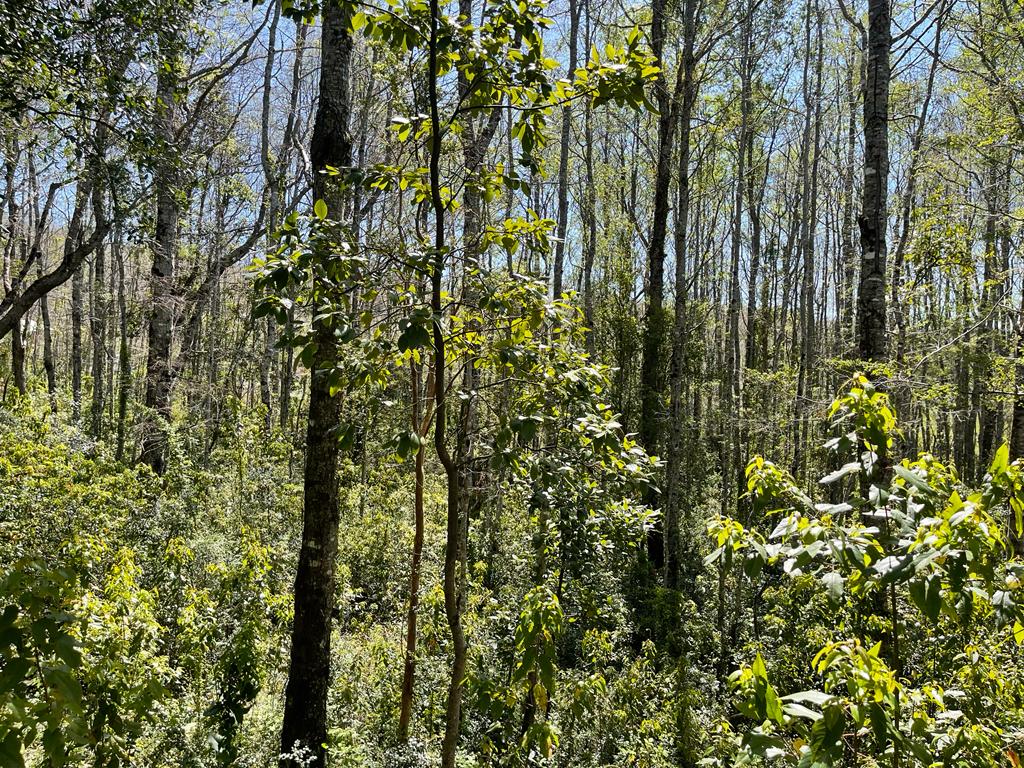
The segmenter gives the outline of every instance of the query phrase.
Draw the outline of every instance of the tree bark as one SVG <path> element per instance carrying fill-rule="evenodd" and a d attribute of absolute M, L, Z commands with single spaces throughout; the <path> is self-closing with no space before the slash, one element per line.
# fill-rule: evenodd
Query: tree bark
<path fill-rule="evenodd" d="M 82 350 L 83 298 L 82 294 L 83 282 L 82 267 L 75 270 L 72 280 L 71 329 L 71 358 L 70 362 L 72 391 L 72 417 L 75 422 L 79 421 L 81 416 Z"/>
<path fill-rule="evenodd" d="M 409 587 L 409 601 L 406 619 L 406 633 L 403 678 L 401 693 L 398 738 L 401 743 L 408 743 L 414 700 L 416 665 L 417 630 L 422 553 L 424 542 L 425 517 L 424 500 L 425 478 L 425 442 L 433 407 L 428 405 L 427 413 L 423 413 L 424 400 L 434 397 L 428 381 L 427 391 L 423 392 L 419 366 L 413 361 L 410 365 L 410 376 L 412 400 L 411 411 L 411 425 L 420 440 L 415 457 L 414 490 L 414 538 L 411 556 Z"/>
<path fill-rule="evenodd" d="M 270 143 L 271 95 L 276 54 L 276 41 L 281 12 L 280 4 L 275 4 L 268 33 L 267 54 L 264 71 L 261 117 L 261 158 L 266 186 L 266 195 L 269 199 L 266 229 L 269 241 L 279 223 L 278 218 L 281 205 L 281 174 L 271 156 Z M 268 317 L 265 324 L 265 336 L 260 365 L 260 386 L 261 402 L 264 408 L 264 429 L 269 433 L 273 427 L 272 371 L 274 367 L 276 332 L 273 318 Z M 282 147 L 283 153 L 287 157 L 287 147 Z"/>
<path fill-rule="evenodd" d="M 124 253 L 120 245 L 120 236 L 118 232 L 113 239 L 112 253 L 117 272 L 117 294 L 119 333 L 118 366 L 118 395 L 116 445 L 116 459 L 123 462 L 125 458 L 127 410 L 131 391 L 131 366 L 130 341 L 128 330 L 127 298 L 126 294 Z"/>
<path fill-rule="evenodd" d="M 308 30 L 308 24 L 299 23 L 294 46 L 295 50 L 293 62 L 289 111 L 282 141 L 282 150 L 290 152 L 294 142 L 297 108 L 302 76 L 302 67 Z M 294 351 L 289 345 L 284 351 L 281 362 L 279 389 L 279 425 L 282 431 L 287 434 L 290 426 L 291 408 L 291 397 L 294 378 Z M 285 332 L 291 334 L 294 319 L 294 312 L 289 308 Z M 286 169 L 287 165 L 283 164 L 281 169 Z"/>
<path fill-rule="evenodd" d="M 816 7 L 817 33 L 813 92 L 810 77 L 812 10 L 809 2 L 807 7 L 804 82 L 805 122 L 802 155 L 801 231 L 800 246 L 803 258 L 800 303 L 800 323 L 801 333 L 795 418 L 793 466 L 792 473 L 798 480 L 803 478 L 805 448 L 808 441 L 807 407 L 811 399 L 811 378 L 815 359 L 816 335 L 814 306 L 815 300 L 815 258 L 817 211 L 817 182 L 819 159 L 820 127 L 820 93 L 823 62 L 821 19 Z"/>
<path fill-rule="evenodd" d="M 889 169 L 888 138 L 891 33 L 890 0 L 869 0 L 868 54 L 864 106 L 864 175 L 861 213 L 858 221 L 861 235 L 861 262 L 858 299 L 858 354 L 863 361 L 880 362 L 887 358 L 888 350 L 886 305 L 887 221 L 887 204 Z"/>
<path fill-rule="evenodd" d="M 667 0 L 652 0 L 651 48 L 656 64 L 661 70 L 656 77 L 654 86 L 655 98 L 658 108 L 658 133 L 652 225 L 647 250 L 647 304 L 643 332 L 640 380 L 640 420 L 638 434 L 640 443 L 650 454 L 658 453 L 664 416 L 662 409 L 664 354 L 667 319 L 664 304 L 664 267 L 672 171 L 671 164 L 676 115 L 664 70 L 665 29 L 668 11 Z M 648 536 L 648 553 L 652 566 L 661 569 L 664 565 L 664 533 L 659 523 Z"/>
<path fill-rule="evenodd" d="M 445 214 L 440 168 L 442 149 L 440 107 L 437 77 L 428 77 L 428 102 L 433 138 L 429 145 L 429 177 L 430 203 L 433 216 L 433 262 L 430 278 L 433 321 L 434 396 L 435 400 L 434 433 L 434 447 L 444 471 L 447 485 L 446 504 L 446 529 L 443 574 L 444 612 L 452 639 L 452 661 L 445 712 L 445 725 L 441 751 L 441 768 L 455 768 L 461 721 L 461 704 L 467 657 L 467 645 L 462 623 L 461 590 L 459 582 L 462 536 L 460 485 L 461 473 L 447 446 L 447 344 L 443 319 L 444 307 L 442 295 L 447 253 Z M 428 48 L 428 72 L 435 72 L 437 67 L 440 8 L 439 0 L 429 0 L 430 24 Z"/>
<path fill-rule="evenodd" d="M 52 323 L 49 308 L 48 295 L 44 294 L 39 301 L 41 318 L 43 325 L 43 363 L 46 376 L 48 397 L 52 414 L 57 412 L 57 392 L 56 369 L 53 350 Z M 42 268 L 40 263 L 40 272 Z"/>
<path fill-rule="evenodd" d="M 847 93 L 846 151 L 843 172 L 843 192 L 841 247 L 843 266 L 842 304 L 839 312 L 840 328 L 838 353 L 844 355 L 848 353 L 850 340 L 855 334 L 854 322 L 855 288 L 854 282 L 857 278 L 857 262 L 853 228 L 853 218 L 855 187 L 854 182 L 854 169 L 856 142 L 856 107 L 859 93 L 854 87 L 854 54 L 851 50 L 849 63 L 845 71 L 845 85 Z"/>
<path fill-rule="evenodd" d="M 163 155 L 159 158 L 154 176 L 156 195 L 155 227 L 150 287 L 150 312 L 148 326 L 144 405 L 149 409 L 140 460 L 148 465 L 159 475 L 166 470 L 166 430 L 171 417 L 171 351 L 173 327 L 176 311 L 175 268 L 180 212 L 178 198 L 177 158 L 171 156 L 176 143 L 179 43 L 177 30 L 165 29 L 160 32 L 158 41 L 161 65 L 158 72 L 156 89 L 157 111 L 156 131 L 163 145 Z"/>
<path fill-rule="evenodd" d="M 335 579 L 339 522 L 338 433 L 342 403 L 339 393 L 331 394 L 328 374 L 337 362 L 337 346 L 330 320 L 316 322 L 313 329 L 318 346 L 312 363 L 304 477 L 303 531 L 294 591 L 295 597 L 289 675 L 286 689 L 281 741 L 281 767 L 302 765 L 322 768 L 326 765 L 327 699 L 331 681 L 330 653 L 332 617 L 335 605 Z M 351 165 L 351 142 L 349 136 L 349 84 L 352 47 L 347 10 L 336 3 L 325 4 L 323 14 L 319 100 L 315 117 L 310 157 L 314 175 L 313 198 L 325 200 L 329 219 L 343 222 L 345 213 L 345 194 L 334 184 L 329 184 L 324 172 L 328 166 L 343 169 Z M 305 759 L 295 754 L 307 749 Z"/>
<path fill-rule="evenodd" d="M 683 381 L 688 374 L 687 346 L 689 341 L 688 278 L 687 273 L 691 184 L 690 169 L 692 117 L 697 95 L 695 48 L 698 0 L 685 0 L 683 11 L 682 89 L 679 128 L 679 184 L 675 240 L 675 314 L 673 346 L 670 370 L 670 431 L 666 470 L 665 530 L 665 585 L 671 589 L 679 589 L 681 556 L 680 533 L 682 478 L 686 400 Z"/>
<path fill-rule="evenodd" d="M 92 399 L 90 415 L 90 432 L 94 438 L 98 439 L 102 437 L 103 428 L 107 329 L 106 254 L 104 245 L 101 243 L 95 251 L 93 263 L 93 277 L 90 293 L 91 306 L 90 311 L 90 331 L 92 347 Z"/>
<path fill-rule="evenodd" d="M 553 283 L 553 295 L 556 299 L 561 296 L 563 289 L 563 277 L 568 218 L 568 165 L 572 115 L 572 101 L 563 106 L 562 114 L 558 179 L 557 222 Z M 567 77 L 572 79 L 577 68 L 578 48 L 578 31 L 580 15 L 579 0 L 569 0 L 569 43 Z"/>

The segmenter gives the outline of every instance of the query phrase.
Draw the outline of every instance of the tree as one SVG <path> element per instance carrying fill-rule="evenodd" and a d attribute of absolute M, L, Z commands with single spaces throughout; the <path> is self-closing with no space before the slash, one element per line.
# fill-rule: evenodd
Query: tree
<path fill-rule="evenodd" d="M 866 77 L 864 92 L 864 163 L 861 212 L 858 219 L 861 241 L 861 265 L 857 298 L 858 354 L 862 360 L 877 362 L 884 361 L 888 354 L 887 319 L 887 251 L 886 234 L 888 225 L 889 143 L 889 95 L 891 74 L 890 51 L 892 45 L 890 7 L 888 0 L 869 0 Z"/>
<path fill-rule="evenodd" d="M 290 663 L 281 736 L 281 765 L 325 766 L 327 735 L 327 693 L 330 686 L 331 625 L 335 598 L 335 572 L 338 541 L 339 440 L 342 400 L 331 378 L 338 356 L 337 330 L 343 318 L 330 314 L 313 322 L 310 363 L 311 377 L 303 492 L 303 530 L 295 581 L 295 608 L 292 631 Z M 349 8 L 333 1 L 323 7 L 319 98 L 309 156 L 314 175 L 313 197 L 323 220 L 344 221 L 347 203 L 342 186 L 328 176 L 329 170 L 344 171 L 351 167 L 352 158 L 349 134 L 349 74 L 352 52 Z M 334 237 L 345 237 L 339 224 L 329 228 Z M 332 309 L 313 303 L 313 313 Z"/>

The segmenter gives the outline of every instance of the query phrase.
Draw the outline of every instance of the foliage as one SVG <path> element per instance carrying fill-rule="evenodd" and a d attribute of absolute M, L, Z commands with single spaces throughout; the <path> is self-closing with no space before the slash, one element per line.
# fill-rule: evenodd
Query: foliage
<path fill-rule="evenodd" d="M 897 463 L 890 456 L 897 427 L 886 396 L 863 377 L 856 378 L 830 409 L 838 436 L 827 444 L 845 464 L 820 480 L 823 487 L 853 478 L 847 502 L 817 504 L 774 464 L 757 456 L 747 467 L 749 495 L 756 509 L 780 518 L 767 537 L 732 520 L 716 520 L 709 526 L 719 545 L 711 558 L 739 558 L 751 580 L 778 569 L 796 583 L 812 576 L 840 617 L 807 670 L 821 688 L 782 694 L 771 684 L 766 661 L 759 653 L 732 676 L 738 710 L 755 725 L 739 737 L 739 765 L 759 756 L 795 765 L 839 765 L 860 754 L 890 755 L 894 761 L 923 765 L 1001 765 L 1020 736 L 1012 702 L 1019 699 L 1022 684 L 1013 666 L 987 680 L 999 694 L 981 697 L 966 672 L 972 664 L 992 669 L 990 658 L 999 658 L 1024 637 L 1016 592 L 1024 566 L 1015 558 L 1007 559 L 1006 523 L 1020 532 L 1022 462 L 1009 463 L 1006 445 L 998 450 L 979 491 L 966 489 L 953 469 L 927 454 Z M 985 637 L 990 649 L 983 654 L 976 644 Z"/>

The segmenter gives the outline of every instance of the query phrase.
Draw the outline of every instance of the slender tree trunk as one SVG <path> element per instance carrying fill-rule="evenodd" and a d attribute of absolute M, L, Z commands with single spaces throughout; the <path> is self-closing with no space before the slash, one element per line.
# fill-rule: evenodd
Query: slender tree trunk
<path fill-rule="evenodd" d="M 738 494 L 742 484 L 745 466 L 742 454 L 740 421 L 742 417 L 743 403 L 742 375 L 743 369 L 740 323 L 741 306 L 740 265 L 744 205 L 745 151 L 749 127 L 751 64 L 750 53 L 754 6 L 752 1 L 747 3 L 740 34 L 741 115 L 737 141 L 736 171 L 730 241 L 728 301 L 724 339 L 724 376 L 721 383 L 722 400 L 724 404 L 722 411 L 720 458 L 722 468 L 720 504 L 723 516 L 738 511 L 739 499 Z M 726 625 L 728 595 L 725 590 L 727 573 L 723 562 L 720 577 L 718 599 L 718 625 L 720 645 L 719 666 L 719 679 L 724 681 L 728 664 L 731 630 Z M 737 574 L 736 588 L 731 596 L 733 600 L 740 600 L 740 574 Z"/>
<path fill-rule="evenodd" d="M 330 653 L 332 617 L 335 605 L 335 579 L 339 522 L 338 433 L 342 404 L 340 394 L 331 394 L 328 373 L 336 365 L 338 350 L 330 320 L 315 322 L 313 330 L 318 346 L 312 362 L 304 480 L 303 530 L 294 593 L 295 597 L 289 675 L 286 688 L 282 735 L 282 767 L 299 765 L 322 768 L 326 765 L 327 697 L 331 679 Z M 345 195 L 323 173 L 328 166 L 342 169 L 350 167 L 352 155 L 349 134 L 349 85 L 352 48 L 347 9 L 333 3 L 324 5 L 318 104 L 314 124 L 310 156 L 314 174 L 313 198 L 325 201 L 330 220 L 345 221 Z M 306 749 L 306 763 L 290 754 Z"/>
<path fill-rule="evenodd" d="M 52 323 L 49 308 L 48 294 L 44 294 L 40 299 L 40 311 L 43 327 L 43 363 L 46 376 L 48 397 L 52 414 L 57 412 L 57 392 L 56 369 L 53 348 Z M 39 263 L 39 273 L 42 274 L 42 265 Z"/>
<path fill-rule="evenodd" d="M 754 172 L 754 135 L 752 131 L 747 143 L 747 158 L 748 172 L 745 187 L 751 228 L 750 241 L 750 268 L 747 289 L 746 311 L 747 321 L 745 367 L 757 370 L 760 364 L 757 353 L 758 347 L 757 341 L 761 333 L 757 311 L 757 299 L 758 283 L 762 266 L 762 231 L 761 208 L 764 192 L 764 187 L 767 183 L 769 171 L 768 165 L 769 159 L 765 158 L 765 167 L 763 175 Z M 765 182 L 757 192 L 757 181 L 759 177 Z"/>
<path fill-rule="evenodd" d="M 446 508 L 446 530 L 443 573 L 443 588 L 445 615 L 452 639 L 452 661 L 445 713 L 445 726 L 441 752 L 441 768 L 455 768 L 461 721 L 461 704 L 467 657 L 467 645 L 462 623 L 460 573 L 462 538 L 460 471 L 449 451 L 447 443 L 447 345 L 443 318 L 444 306 L 442 297 L 447 248 L 445 215 L 440 166 L 442 150 L 440 107 L 437 78 L 428 77 L 428 106 L 434 136 L 429 146 L 429 176 L 430 202 L 433 215 L 433 268 L 431 272 L 431 306 L 433 313 L 433 339 L 435 416 L 434 421 L 434 447 L 445 473 L 447 487 Z M 439 0 L 429 0 L 430 24 L 428 50 L 428 72 L 436 72 L 437 65 L 440 12 Z"/>
<path fill-rule="evenodd" d="M 76 423 L 81 419 L 82 350 L 83 299 L 82 295 L 83 281 L 82 270 L 80 266 L 72 276 L 71 333 L 71 372 L 72 394 L 72 418 Z"/>
<path fill-rule="evenodd" d="M 415 458 L 414 493 L 414 538 L 411 558 L 409 588 L 409 602 L 406 620 L 406 638 L 398 733 L 399 742 L 408 743 L 414 700 L 416 665 L 417 627 L 422 554 L 424 542 L 425 516 L 424 512 L 425 462 L 426 437 L 432 408 L 428 406 L 428 413 L 424 416 L 423 409 L 424 400 L 433 396 L 428 382 L 428 392 L 421 391 L 420 370 L 414 362 L 410 367 L 412 398 L 411 416 L 412 428 L 420 439 Z"/>
<path fill-rule="evenodd" d="M 11 365 L 14 384 L 17 391 L 23 398 L 27 395 L 27 385 L 25 369 L 25 344 L 24 333 L 25 321 L 23 317 L 18 323 L 11 334 Z"/>
<path fill-rule="evenodd" d="M 568 102 L 563 108 L 562 113 L 558 178 L 557 225 L 557 236 L 555 248 L 553 283 L 553 296 L 558 299 L 563 289 L 563 276 L 568 219 L 568 165 L 572 115 L 572 102 Z M 578 50 L 578 33 L 580 14 L 579 0 L 569 0 L 569 31 L 568 78 L 573 78 L 577 66 Z"/>
<path fill-rule="evenodd" d="M 90 416 L 90 430 L 93 438 L 100 439 L 103 431 L 105 371 L 107 334 L 107 319 L 108 305 L 106 293 L 106 250 L 104 245 L 100 244 L 95 251 L 93 263 L 93 279 L 90 292 L 91 305 L 90 329 L 92 348 L 92 400 Z"/>
<path fill-rule="evenodd" d="M 128 332 L 127 298 L 126 294 L 124 254 L 121 245 L 119 231 L 113 239 L 112 253 L 117 272 L 117 294 L 119 333 L 118 368 L 118 397 L 117 412 L 116 457 L 118 461 L 124 461 L 125 457 L 127 410 L 131 391 L 131 375 L 130 339 Z"/>
<path fill-rule="evenodd" d="M 856 142 L 856 108 L 859 91 L 854 88 L 854 54 L 851 50 L 849 63 L 845 71 L 845 85 L 848 101 L 845 161 L 843 169 L 843 202 L 841 243 L 843 266 L 843 300 L 840 312 L 839 354 L 846 354 L 849 349 L 848 343 L 854 332 L 855 281 L 857 273 L 856 252 L 853 228 L 854 194 L 854 169 Z"/>
<path fill-rule="evenodd" d="M 164 155 L 159 159 L 154 177 L 156 193 L 155 227 L 150 287 L 151 292 L 146 365 L 144 405 L 149 409 L 140 459 L 160 475 L 166 468 L 166 430 L 171 417 L 171 349 L 176 300 L 174 283 L 180 213 L 178 198 L 177 158 L 170 155 L 176 144 L 177 102 L 177 69 L 180 43 L 177 30 L 168 29 L 160 33 L 158 43 L 162 65 L 158 70 L 156 91 L 157 107 L 157 131 L 164 145 Z"/>
<path fill-rule="evenodd" d="M 582 216 L 584 220 L 583 255 L 582 276 L 583 310 L 584 325 L 589 330 L 586 341 L 588 352 L 594 352 L 594 306 L 593 273 L 597 247 L 597 197 L 595 189 L 593 111 L 590 100 L 584 100 L 584 136 L 585 188 L 583 192 Z M 584 0 L 587 12 L 584 45 L 589 51 L 591 43 L 591 25 L 589 0 Z"/>
<path fill-rule="evenodd" d="M 815 6 L 814 14 L 817 18 L 818 33 L 813 92 L 810 77 L 812 9 L 808 2 L 806 24 L 806 49 L 804 95 L 806 115 L 802 156 L 801 251 L 803 256 L 800 310 L 801 342 L 795 415 L 793 475 L 799 479 L 803 477 L 805 448 L 808 441 L 807 409 L 811 399 L 811 378 L 815 363 L 816 321 L 814 310 L 815 298 L 815 258 L 817 211 L 817 180 L 819 160 L 820 125 L 820 92 L 823 58 L 820 16 Z"/>
<path fill-rule="evenodd" d="M 886 303 L 887 221 L 887 204 L 889 169 L 888 141 L 891 29 L 890 0 L 869 0 L 868 54 L 864 106 L 864 176 L 861 214 L 859 220 L 861 239 L 861 263 L 858 302 L 858 354 L 862 360 L 876 362 L 885 360 L 888 354 Z"/>
<path fill-rule="evenodd" d="M 268 33 L 267 56 L 265 64 L 261 117 L 261 157 L 269 200 L 267 222 L 268 241 L 278 225 L 279 212 L 281 207 L 281 180 L 277 165 L 271 157 L 270 142 L 271 97 L 276 50 L 277 31 L 281 15 L 280 5 L 275 4 Z M 273 318 L 267 317 L 265 325 L 265 336 L 260 365 L 260 386 L 261 402 L 264 408 L 265 430 L 269 433 L 273 427 L 274 421 L 273 416 L 272 373 L 274 367 L 276 332 Z M 282 152 L 287 153 L 287 147 L 282 147 Z"/>
<path fill-rule="evenodd" d="M 640 407 L 639 442 L 649 453 L 658 453 L 661 435 L 664 355 L 667 319 L 664 304 L 664 267 L 670 197 L 672 148 L 675 128 L 673 101 L 665 74 L 662 70 L 656 77 L 654 88 L 658 111 L 658 134 L 652 226 L 647 249 L 647 306 L 643 331 L 640 388 Z M 652 0 L 651 47 L 658 67 L 665 68 L 664 52 L 667 0 Z M 648 537 L 648 554 L 653 567 L 660 568 L 664 566 L 664 533 L 660 526 L 656 526 Z"/>
<path fill-rule="evenodd" d="M 295 42 L 295 50 L 292 69 L 291 96 L 288 117 L 282 141 L 282 151 L 290 151 L 294 142 L 297 107 L 302 78 L 302 67 L 308 30 L 308 25 L 303 23 L 298 25 Z M 279 387 L 279 425 L 285 434 L 289 432 L 291 411 L 291 398 L 294 379 L 294 353 L 289 345 L 282 356 Z M 291 334 L 294 321 L 294 312 L 289 308 L 285 332 Z M 283 162 L 281 166 L 282 172 L 289 166 Z"/>
<path fill-rule="evenodd" d="M 679 185 L 675 240 L 675 322 L 670 374 L 670 404 L 671 412 L 669 446 L 666 469 L 665 531 L 665 585 L 672 590 L 680 587 L 680 523 L 683 479 L 681 473 L 683 462 L 686 396 L 684 390 L 684 380 L 689 373 L 687 356 L 689 315 L 687 273 L 691 184 L 690 169 L 692 116 L 697 94 L 694 48 L 697 25 L 697 8 L 699 0 L 685 0 L 683 8 L 683 45 L 681 65 L 683 72 L 679 132 Z"/>

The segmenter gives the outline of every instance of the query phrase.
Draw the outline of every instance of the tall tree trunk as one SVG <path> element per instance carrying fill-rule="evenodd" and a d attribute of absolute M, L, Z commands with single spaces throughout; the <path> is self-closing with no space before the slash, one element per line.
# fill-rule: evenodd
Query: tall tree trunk
<path fill-rule="evenodd" d="M 888 354 L 886 303 L 887 221 L 887 204 L 889 169 L 888 141 L 891 29 L 890 0 L 869 0 L 868 52 L 864 106 L 864 176 L 862 196 L 862 210 L 858 221 L 861 235 L 861 265 L 858 298 L 858 354 L 862 360 L 876 362 L 885 360 Z"/>
<path fill-rule="evenodd" d="M 667 320 L 664 305 L 664 267 L 672 171 L 671 167 L 673 138 L 675 129 L 671 95 L 664 70 L 664 47 L 667 16 L 667 0 L 652 0 L 651 47 L 657 66 L 662 69 L 656 77 L 654 87 L 656 102 L 659 112 L 652 227 L 647 249 L 647 305 L 643 333 L 640 381 L 640 405 L 639 442 L 651 454 L 658 453 L 662 421 L 663 365 Z M 664 533 L 660 526 L 656 526 L 648 537 L 648 552 L 652 566 L 660 569 L 664 564 Z"/>
<path fill-rule="evenodd" d="M 593 110 L 589 99 L 584 101 L 584 148 L 585 178 L 581 211 L 584 222 L 582 279 L 583 307 L 583 322 L 588 331 L 586 341 L 588 352 L 594 352 L 594 308 L 593 273 L 597 247 L 597 197 L 595 188 Z M 589 0 L 584 0 L 586 7 L 585 48 L 589 51 L 591 44 L 591 21 Z"/>
<path fill-rule="evenodd" d="M 24 335 L 25 321 L 23 317 L 18 323 L 11 335 L 11 365 L 14 383 L 17 392 L 23 397 L 27 395 L 27 385 L 25 369 L 25 340 Z"/>
<path fill-rule="evenodd" d="M 563 277 L 568 218 L 568 165 L 572 115 L 572 102 L 568 102 L 563 107 L 562 114 L 558 176 L 557 225 L 557 238 L 555 248 L 553 283 L 553 296 L 558 299 L 563 289 Z M 580 14 L 579 0 L 569 0 L 569 43 L 567 76 L 572 79 L 577 68 L 578 48 L 578 33 Z"/>
<path fill-rule="evenodd" d="M 44 294 L 40 299 L 40 311 L 43 327 L 43 363 L 46 376 L 48 397 L 51 413 L 57 413 L 57 393 L 56 370 L 53 347 L 52 323 L 49 308 L 48 295 Z M 39 273 L 42 274 L 42 265 L 39 263 Z"/>
<path fill-rule="evenodd" d="M 697 94 L 695 47 L 698 0 L 685 0 L 683 11 L 682 89 L 679 128 L 679 187 L 675 239 L 675 320 L 670 375 L 670 431 L 666 470 L 665 537 L 665 585 L 672 590 L 680 587 L 680 523 L 683 479 L 681 475 L 683 463 L 686 397 L 683 380 L 689 375 L 687 357 L 689 316 L 687 274 L 689 251 L 689 221 L 691 186 L 690 169 L 692 117 Z"/>
<path fill-rule="evenodd" d="M 445 712 L 445 725 L 441 751 L 441 768 L 455 768 L 461 721 L 461 704 L 467 657 L 467 645 L 462 623 L 460 574 L 462 534 L 460 486 L 461 473 L 447 446 L 447 345 L 443 318 L 444 308 L 442 295 L 447 251 L 445 214 L 440 167 L 442 151 L 440 107 L 437 78 L 428 77 L 428 102 L 433 138 L 429 145 L 429 177 L 430 203 L 433 216 L 433 267 L 431 271 L 431 306 L 433 313 L 433 341 L 435 414 L 434 419 L 434 446 L 446 477 L 446 528 L 443 573 L 443 589 L 445 614 L 452 640 L 452 660 Z M 427 72 L 435 72 L 437 67 L 439 27 L 441 14 L 439 0 L 429 0 L 430 23 Z"/>
<path fill-rule="evenodd" d="M 411 415 L 412 428 L 420 438 L 415 457 L 414 492 L 414 538 L 411 556 L 409 587 L 409 601 L 406 619 L 406 634 L 398 732 L 399 742 L 408 743 L 414 701 L 416 666 L 417 628 L 422 553 L 424 542 L 425 513 L 424 506 L 426 437 L 433 408 L 428 403 L 426 415 L 423 411 L 424 402 L 433 397 L 428 381 L 427 392 L 423 391 L 419 366 L 413 361 L 410 366 L 410 378 L 412 394 Z"/>
<path fill-rule="evenodd" d="M 769 158 L 765 157 L 763 174 L 754 172 L 754 132 L 750 133 L 747 144 L 747 160 L 748 170 L 745 188 L 751 228 L 750 241 L 750 266 L 747 290 L 746 311 L 747 325 L 745 351 L 745 367 L 757 370 L 760 364 L 757 353 L 758 349 L 757 341 L 760 334 L 757 304 L 758 281 L 762 267 L 762 230 L 761 207 L 769 173 Z M 757 183 L 760 178 L 762 182 L 759 192 Z"/>
<path fill-rule="evenodd" d="M 846 355 L 849 349 L 849 340 L 855 336 L 854 321 L 855 287 L 854 283 L 857 278 L 856 246 L 854 241 L 853 218 L 855 187 L 854 167 L 856 143 L 856 108 L 859 92 L 854 86 L 854 72 L 855 66 L 853 46 L 848 65 L 845 69 L 845 88 L 847 93 L 846 150 L 843 171 L 843 195 L 841 247 L 843 266 L 843 299 L 840 311 L 839 354 Z"/>
<path fill-rule="evenodd" d="M 157 131 L 163 144 L 164 155 L 159 158 L 154 176 L 156 195 L 155 227 L 150 287 L 151 292 L 146 365 L 144 405 L 149 409 L 140 460 L 147 464 L 159 475 L 166 469 L 166 432 L 171 416 L 171 349 L 176 300 L 174 281 L 178 242 L 179 218 L 177 158 L 173 156 L 176 139 L 179 46 L 178 30 L 166 29 L 160 32 L 158 41 L 161 65 L 157 74 L 156 100 Z"/>
<path fill-rule="evenodd" d="M 94 252 L 93 269 L 93 279 L 90 291 L 91 305 L 90 329 L 92 348 L 92 399 L 90 417 L 90 432 L 95 439 L 102 438 L 104 409 L 104 396 L 107 329 L 106 256 L 105 246 L 101 243 Z"/>
<path fill-rule="evenodd" d="M 75 271 L 72 277 L 71 332 L 71 362 L 72 404 L 72 417 L 75 422 L 80 421 L 81 413 L 82 357 L 83 295 L 82 297 L 83 280 L 82 269 L 80 265 Z"/>
<path fill-rule="evenodd" d="M 338 437 L 342 403 L 340 395 L 331 393 L 328 373 L 336 365 L 338 352 L 331 320 L 315 322 L 313 331 L 318 346 L 312 362 L 304 480 L 303 532 L 295 583 L 294 616 L 291 639 L 291 655 L 282 726 L 282 766 L 307 766 L 322 768 L 326 765 L 327 697 L 331 680 L 330 657 L 332 615 L 335 607 L 335 580 L 339 518 Z M 347 9 L 334 2 L 324 5 L 319 92 L 310 155 L 314 176 L 313 198 L 325 201 L 329 219 L 344 221 L 346 203 L 341 189 L 328 183 L 324 171 L 328 166 L 343 169 L 351 165 L 351 142 L 349 136 L 349 86 L 352 46 Z M 294 752 L 308 749 L 304 763 Z"/>
<path fill-rule="evenodd" d="M 819 160 L 820 125 L 820 93 L 823 59 L 820 16 L 815 6 L 814 14 L 817 19 L 817 41 L 813 91 L 810 76 L 812 13 L 811 3 L 808 1 L 805 35 L 804 100 L 806 109 L 802 155 L 801 250 L 803 256 L 800 307 L 800 324 L 801 332 L 797 395 L 795 413 L 793 475 L 802 479 L 805 448 L 808 441 L 807 410 L 811 397 L 811 379 L 815 357 L 815 256 L 817 213 L 817 180 Z"/>
<path fill-rule="evenodd" d="M 740 263 L 743 228 L 746 146 L 749 127 L 751 71 L 750 51 L 755 3 L 751 0 L 746 6 L 740 32 L 741 115 L 736 145 L 736 170 L 730 240 L 728 298 L 723 342 L 724 376 L 721 381 L 722 409 L 720 459 L 722 470 L 720 503 L 723 516 L 738 511 L 738 494 L 743 482 L 744 466 L 740 424 L 743 406 L 742 376 L 743 372 L 742 347 L 740 336 L 741 295 L 740 278 Z M 724 681 L 729 659 L 731 627 L 727 627 L 725 618 L 727 614 L 725 584 L 728 575 L 723 563 L 720 576 L 717 611 L 720 646 L 718 673 L 719 679 Z M 737 572 L 735 588 L 731 596 L 734 601 L 741 601 L 742 574 Z"/>
<path fill-rule="evenodd" d="M 302 78 L 302 65 L 309 25 L 301 23 L 298 27 L 294 46 L 295 50 L 292 69 L 291 96 L 288 117 L 282 141 L 283 151 L 290 151 L 294 142 L 297 108 Z M 291 399 L 294 377 L 294 355 L 292 347 L 288 346 L 282 355 L 279 388 L 279 425 L 285 434 L 289 432 L 291 411 Z M 294 320 L 294 311 L 289 308 L 285 329 L 286 335 L 291 333 Z M 288 169 L 287 163 L 281 163 L 282 170 Z"/>
<path fill-rule="evenodd" d="M 269 201 L 267 221 L 268 241 L 278 225 L 279 212 L 281 207 L 281 175 L 271 155 L 270 142 L 271 98 L 276 50 L 277 31 L 281 15 L 280 5 L 275 4 L 268 33 L 267 54 L 264 71 L 261 118 L 261 158 Z M 265 325 L 265 336 L 260 365 L 260 386 L 261 402 L 264 408 L 265 430 L 269 433 L 273 426 L 272 372 L 274 367 L 276 332 L 273 318 L 267 317 Z M 287 147 L 282 147 L 283 154 L 287 155 Z"/>
<path fill-rule="evenodd" d="M 124 251 L 121 247 L 120 232 L 118 231 L 113 238 L 112 253 L 117 272 L 118 333 L 119 337 L 118 360 L 118 395 L 116 445 L 116 459 L 122 462 L 125 458 L 127 412 L 129 399 L 131 394 L 131 367 L 130 342 L 128 326 L 127 299 L 125 281 Z"/>
<path fill-rule="evenodd" d="M 990 157 L 985 194 L 986 208 L 984 243 L 984 259 L 982 300 L 979 308 L 983 321 L 979 336 L 975 367 L 974 406 L 979 425 L 979 459 L 975 481 L 980 482 L 987 468 L 987 461 L 991 458 L 995 440 L 997 414 L 992 405 L 989 393 L 989 380 L 992 375 L 995 357 L 1000 353 L 998 306 L 1002 297 L 998 295 L 1006 275 L 1002 273 L 999 263 L 999 208 L 1001 199 L 999 162 L 997 157 Z"/>

